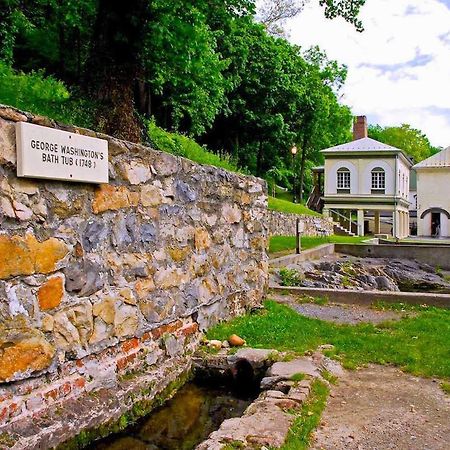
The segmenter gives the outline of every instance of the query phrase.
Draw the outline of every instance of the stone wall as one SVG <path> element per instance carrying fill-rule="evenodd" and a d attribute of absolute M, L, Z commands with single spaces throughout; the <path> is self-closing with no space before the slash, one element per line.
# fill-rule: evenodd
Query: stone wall
<path fill-rule="evenodd" d="M 268 210 L 265 222 L 268 229 L 268 234 L 271 236 L 292 236 L 296 234 L 296 221 L 298 217 L 304 224 L 304 229 L 303 236 L 316 236 L 321 234 L 321 230 L 325 230 L 329 235 L 333 234 L 333 222 L 329 219 L 321 217 L 317 217 L 308 215 L 300 215 L 280 212 L 278 211 Z"/>
<path fill-rule="evenodd" d="M 415 260 L 421 263 L 427 264 L 433 268 L 438 268 L 446 270 L 450 270 L 450 246 L 437 244 L 433 245 L 423 244 L 392 244 L 360 244 L 356 245 L 348 244 L 336 244 L 335 249 L 336 253 L 341 253 L 358 257 L 382 258 Z"/>
<path fill-rule="evenodd" d="M 47 119 L 0 106 L 0 438 L 10 439 L 14 448 L 43 448 L 55 445 L 77 434 L 81 429 L 97 427 L 105 422 L 117 419 L 137 401 L 149 401 L 190 368 L 190 356 L 201 338 L 201 332 L 219 320 L 234 316 L 260 303 L 267 284 L 267 234 L 263 222 L 267 206 L 265 182 L 194 162 L 83 129 L 58 125 Z M 109 184 L 100 186 L 78 183 L 65 183 L 47 180 L 24 180 L 16 177 L 15 125 L 16 121 L 25 121 L 105 139 L 109 142 Z M 80 413 L 69 424 L 61 408 L 73 404 Z M 94 398 L 114 399 L 117 408 L 92 403 Z M 39 421 L 47 424 L 47 428 L 38 428 Z"/>

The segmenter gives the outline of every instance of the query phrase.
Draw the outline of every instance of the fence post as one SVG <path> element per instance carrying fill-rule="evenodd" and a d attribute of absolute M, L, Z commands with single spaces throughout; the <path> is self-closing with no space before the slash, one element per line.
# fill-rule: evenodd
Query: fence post
<path fill-rule="evenodd" d="M 300 233 L 300 221 L 298 217 L 296 220 L 296 254 L 300 254 L 301 250 Z"/>

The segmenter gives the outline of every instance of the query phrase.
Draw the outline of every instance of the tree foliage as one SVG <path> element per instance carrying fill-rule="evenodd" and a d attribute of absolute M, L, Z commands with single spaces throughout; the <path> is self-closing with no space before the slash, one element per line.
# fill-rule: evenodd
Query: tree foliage
<path fill-rule="evenodd" d="M 425 134 L 421 131 L 413 128 L 407 124 L 402 124 L 401 126 L 381 127 L 380 125 L 370 126 L 368 131 L 370 137 L 384 143 L 395 147 L 405 151 L 413 160 L 416 163 L 428 158 L 439 150 L 431 145 L 429 140 Z"/>
<path fill-rule="evenodd" d="M 276 26 L 285 18 L 297 14 L 303 5 L 301 0 L 268 0 L 263 5 L 269 13 L 265 25 L 255 22 L 256 1 L 252 0 L 97 0 L 3 0 L 0 12 L 2 24 L 0 58 L 23 81 L 28 76 L 63 81 L 70 99 L 87 96 L 96 109 L 96 114 L 90 115 L 91 126 L 119 137 L 135 140 L 147 137 L 146 119 L 152 118 L 156 125 L 192 136 L 222 156 L 230 158 L 259 176 L 265 176 L 268 171 L 285 174 L 278 181 L 289 186 L 293 167 L 290 149 L 295 143 L 299 149 L 297 160 L 300 185 L 308 181 L 308 167 L 321 161 L 319 149 L 347 140 L 351 121 L 349 109 L 338 102 L 338 95 L 346 77 L 346 68 L 331 60 L 316 47 L 306 52 L 284 39 L 272 36 L 269 24 Z M 358 26 L 357 15 L 364 1 L 346 0 L 320 1 L 327 17 L 341 16 Z M 16 103 L 23 107 L 25 97 Z M 75 120 L 75 115 L 68 114 L 68 120 Z"/>
<path fill-rule="evenodd" d="M 302 12 L 306 4 L 312 0 L 261 0 L 257 12 L 257 18 L 259 22 L 263 24 L 271 35 L 278 36 L 285 36 L 284 26 L 287 20 L 295 17 Z M 325 17 L 332 19 L 339 17 L 354 25 L 357 31 L 363 31 L 363 24 L 358 18 L 359 13 L 366 0 L 319 0 L 319 4 L 324 8 Z"/>

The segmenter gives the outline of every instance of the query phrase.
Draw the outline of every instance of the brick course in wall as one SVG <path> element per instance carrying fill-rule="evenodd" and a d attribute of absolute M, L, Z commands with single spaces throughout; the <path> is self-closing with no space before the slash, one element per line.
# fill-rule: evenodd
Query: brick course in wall
<path fill-rule="evenodd" d="M 56 445 L 84 429 L 111 420 L 112 416 L 93 408 L 91 416 L 60 432 L 27 434 L 24 424 L 37 423 L 59 407 L 107 388 L 128 407 L 133 406 L 122 378 L 145 376 L 154 396 L 190 366 L 190 354 L 195 350 L 203 330 L 220 320 L 232 317 L 260 303 L 266 290 L 268 272 L 266 216 L 267 202 L 265 181 L 194 163 L 188 160 L 80 128 L 57 125 L 48 119 L 0 106 L 0 436 L 11 436 L 14 448 L 43 448 Z M 16 178 L 15 125 L 16 121 L 26 121 L 108 140 L 110 184 L 99 185 Z M 54 430 L 65 424 L 55 419 Z"/>

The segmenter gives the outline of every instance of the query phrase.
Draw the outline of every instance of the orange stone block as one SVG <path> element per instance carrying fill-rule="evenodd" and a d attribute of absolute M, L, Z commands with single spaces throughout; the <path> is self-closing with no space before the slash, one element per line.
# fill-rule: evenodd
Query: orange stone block
<path fill-rule="evenodd" d="M 62 277 L 53 277 L 48 280 L 45 284 L 41 286 L 38 292 L 38 297 L 39 305 L 41 310 L 46 310 L 54 308 L 58 306 L 61 302 L 62 298 L 64 294 L 63 279 Z"/>
<path fill-rule="evenodd" d="M 139 199 L 139 194 L 135 192 L 132 192 L 124 186 L 115 186 L 106 184 L 102 184 L 99 189 L 96 190 L 94 199 L 92 205 L 93 212 L 96 214 L 109 210 L 116 210 L 133 206 L 137 206 Z"/>
<path fill-rule="evenodd" d="M 6 346 L 0 346 L 0 382 L 10 381 L 22 373 L 27 372 L 27 373 L 42 370 L 46 368 L 51 364 L 55 351 L 52 345 L 43 338 L 39 336 L 32 336 L 17 342 L 8 342 Z"/>
<path fill-rule="evenodd" d="M 29 275 L 37 273 L 50 273 L 56 270 L 56 264 L 67 255 L 68 249 L 64 242 L 55 238 L 51 238 L 39 243 L 33 234 L 28 234 L 24 237 L 16 236 L 0 235 L 0 279 L 5 279 L 13 276 L 22 275 Z"/>

